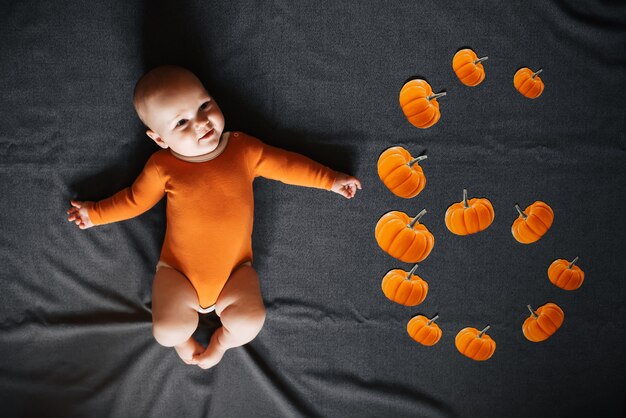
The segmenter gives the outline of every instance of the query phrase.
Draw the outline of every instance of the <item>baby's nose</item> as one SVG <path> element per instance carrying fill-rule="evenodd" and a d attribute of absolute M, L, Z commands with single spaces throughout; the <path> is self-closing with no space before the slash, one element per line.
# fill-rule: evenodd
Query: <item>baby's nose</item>
<path fill-rule="evenodd" d="M 204 117 L 198 117 L 200 118 L 196 118 L 194 124 L 194 128 L 199 131 L 204 130 L 208 124 L 209 123 L 208 118 Z"/>

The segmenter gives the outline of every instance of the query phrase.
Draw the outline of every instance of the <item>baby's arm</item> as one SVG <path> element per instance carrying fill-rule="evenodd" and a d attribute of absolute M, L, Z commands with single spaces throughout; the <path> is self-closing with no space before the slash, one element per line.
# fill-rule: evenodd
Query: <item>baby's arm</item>
<path fill-rule="evenodd" d="M 280 181 L 287 184 L 326 189 L 342 195 L 347 198 L 351 198 L 361 186 L 360 181 L 354 177 L 331 169 L 303 155 L 268 145 L 253 137 L 246 136 L 246 153 L 249 165 L 254 177 L 260 176 Z"/>
<path fill-rule="evenodd" d="M 146 164 L 143 170 L 135 181 L 132 186 L 125 188 L 109 198 L 96 202 L 70 201 L 73 207 L 68 210 L 68 221 L 74 221 L 82 230 L 94 226 L 129 219 L 145 212 L 155 205 L 165 195 L 165 187 L 157 168 L 154 156 L 152 156 Z"/>

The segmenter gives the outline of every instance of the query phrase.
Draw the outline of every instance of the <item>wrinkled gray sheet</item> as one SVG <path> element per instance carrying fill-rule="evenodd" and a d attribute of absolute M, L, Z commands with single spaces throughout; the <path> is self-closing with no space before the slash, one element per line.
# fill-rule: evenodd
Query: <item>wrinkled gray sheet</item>
<path fill-rule="evenodd" d="M 0 15 L 0 215 L 0 415 L 4 417 L 294 417 L 438 417 L 623 416 L 625 401 L 625 177 L 626 7 L 618 2 L 531 1 L 527 2 L 339 1 L 256 1 L 127 2 L 119 1 L 4 1 Z M 352 201 L 321 190 L 294 187 L 263 179 L 256 180 L 254 253 L 268 315 L 264 329 L 250 345 L 229 351 L 218 367 L 207 371 L 183 364 L 172 350 L 157 345 L 151 334 L 151 284 L 164 232 L 165 199 L 147 213 L 129 221 L 81 231 L 65 220 L 69 199 L 100 200 L 131 184 L 157 146 L 146 137 L 130 102 L 134 83 L 143 72 L 164 62 L 185 65 L 197 73 L 223 109 L 229 130 L 243 130 L 273 145 L 296 151 L 360 178 L 364 187 Z M 423 221 L 436 237 L 435 249 L 418 271 L 431 285 L 426 302 L 412 309 L 391 303 L 380 291 L 380 279 L 390 268 L 411 268 L 380 251 L 374 239 L 374 223 L 392 208 L 414 214 L 423 208 L 429 210 Z M 426 151 L 427 188 L 416 198 L 404 201 L 387 191 L 376 175 L 376 157 L 392 144 L 406 146 L 414 155 Z M 402 82 L 415 75 L 426 77 L 436 91 L 446 90 L 439 124 L 422 131 L 407 124 L 397 103 Z M 471 237 L 455 237 L 445 229 L 444 210 L 459 199 L 464 186 L 472 196 L 489 196 L 495 208 L 495 221 L 487 231 Z M 548 202 L 557 214 L 551 231 L 537 244 L 525 246 L 514 241 L 509 229 L 516 216 L 514 204 L 527 205 L 538 199 Z M 537 344 L 526 342 L 520 329 L 529 305 L 539 306 L 551 300 L 565 309 L 565 324 L 549 341 Z M 453 338 L 462 327 L 488 325 L 498 348 L 490 360 L 479 364 L 459 355 Z M 473 89 L 461 85 L 450 68 L 454 52 L 465 45 L 488 57 L 485 82 Z M 577 257 L 587 281 L 574 293 L 550 285 L 545 272 L 553 259 Z M 439 315 L 443 339 L 431 349 L 417 345 L 405 334 L 406 323 L 414 314 Z M 512 75 L 521 66 L 544 69 L 545 93 L 536 100 L 526 100 L 513 89 Z M 209 315 L 197 335 L 205 341 L 217 321 Z"/>

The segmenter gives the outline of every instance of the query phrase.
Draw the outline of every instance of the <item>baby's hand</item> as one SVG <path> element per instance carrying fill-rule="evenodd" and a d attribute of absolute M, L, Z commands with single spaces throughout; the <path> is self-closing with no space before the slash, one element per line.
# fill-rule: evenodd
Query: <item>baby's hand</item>
<path fill-rule="evenodd" d="M 76 225 L 78 225 L 80 229 L 86 229 L 94 226 L 92 222 L 89 217 L 87 207 L 85 206 L 85 202 L 70 200 L 70 202 L 73 207 L 66 211 L 68 215 L 68 221 L 74 221 Z"/>
<path fill-rule="evenodd" d="M 338 171 L 335 181 L 332 186 L 331 191 L 342 195 L 347 198 L 352 198 L 356 193 L 357 188 L 362 189 L 360 181 L 356 178 L 352 176 L 339 172 Z"/>

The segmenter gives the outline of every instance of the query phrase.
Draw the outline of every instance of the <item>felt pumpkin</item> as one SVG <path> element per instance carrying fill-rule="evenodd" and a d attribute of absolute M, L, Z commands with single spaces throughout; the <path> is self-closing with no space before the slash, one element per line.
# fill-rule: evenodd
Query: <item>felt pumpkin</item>
<path fill-rule="evenodd" d="M 584 271 L 574 264 L 579 260 L 577 256 L 571 263 L 567 260 L 563 259 L 557 259 L 548 267 L 548 276 L 550 281 L 556 286 L 565 290 L 576 290 L 581 286 L 584 280 Z"/>
<path fill-rule="evenodd" d="M 413 158 L 407 150 L 400 146 L 396 146 L 387 149 L 380 155 L 377 165 L 379 178 L 391 192 L 400 197 L 405 198 L 412 198 L 421 192 L 424 188 L 426 184 L 426 178 L 422 168 L 418 163 L 428 157 L 425 155 Z"/>
<path fill-rule="evenodd" d="M 397 211 L 391 211 L 382 216 L 377 223 L 375 230 L 375 237 L 380 248 L 390 255 L 404 262 L 411 263 L 416 263 L 425 259 L 430 253 L 434 245 L 434 237 L 424 224 L 419 223 L 420 218 L 427 212 L 424 208 L 415 218 L 411 219 L 407 214 Z"/>
<path fill-rule="evenodd" d="M 483 57 L 479 59 L 474 51 L 470 49 L 461 49 L 454 55 L 452 65 L 454 71 L 459 79 L 464 85 L 471 86 L 475 86 L 481 83 L 485 77 L 485 71 L 481 62 L 487 60 L 489 57 Z"/>
<path fill-rule="evenodd" d="M 489 325 L 479 332 L 476 328 L 469 327 L 462 329 L 457 335 L 455 339 L 455 345 L 459 352 L 467 357 L 477 361 L 483 361 L 489 359 L 495 351 L 496 347 L 496 342 L 485 333 L 490 327 Z"/>
<path fill-rule="evenodd" d="M 490 201 L 485 198 L 477 198 L 467 199 L 467 190 L 463 188 L 463 202 L 455 203 L 448 208 L 445 215 L 445 223 L 448 229 L 453 233 L 459 235 L 467 235 L 476 233 L 484 230 L 490 226 L 493 221 L 495 216 L 493 207 Z"/>
<path fill-rule="evenodd" d="M 440 118 L 440 114 L 439 105 L 436 99 L 445 95 L 445 92 L 434 94 L 429 83 L 422 79 L 414 79 L 406 83 L 401 89 L 399 99 L 401 108 L 410 123 L 417 128 L 428 128 L 437 123 Z"/>
<path fill-rule="evenodd" d="M 514 76 L 514 86 L 521 94 L 530 99 L 534 99 L 540 96 L 544 89 L 544 83 L 538 75 L 544 70 L 541 69 L 535 72 L 525 66 L 517 71 Z"/>
<path fill-rule="evenodd" d="M 553 223 L 554 217 L 553 211 L 549 205 L 541 201 L 536 201 L 524 210 L 523 212 L 517 203 L 515 206 L 519 214 L 518 218 L 513 222 L 512 229 L 512 234 L 517 241 L 524 244 L 529 244 L 537 241 L 546 233 Z"/>
<path fill-rule="evenodd" d="M 438 315 L 430 319 L 422 315 L 417 315 L 410 320 L 407 325 L 407 332 L 412 339 L 421 344 L 427 346 L 431 346 L 437 343 L 440 339 L 442 335 L 442 331 L 434 321 L 440 316 Z"/>
<path fill-rule="evenodd" d="M 388 299 L 405 306 L 414 306 L 423 302 L 427 295 L 428 291 L 428 284 L 419 276 L 414 274 L 418 266 L 416 263 L 415 265 L 409 272 L 399 269 L 394 269 L 390 271 L 383 277 L 382 284 L 382 288 L 383 292 Z"/>
<path fill-rule="evenodd" d="M 527 306 L 532 315 L 524 321 L 522 328 L 523 334 L 529 340 L 533 342 L 540 342 L 546 340 L 560 328 L 564 319 L 564 312 L 559 306 L 553 303 L 547 303 L 541 307 L 535 312 L 529 304 Z"/>

